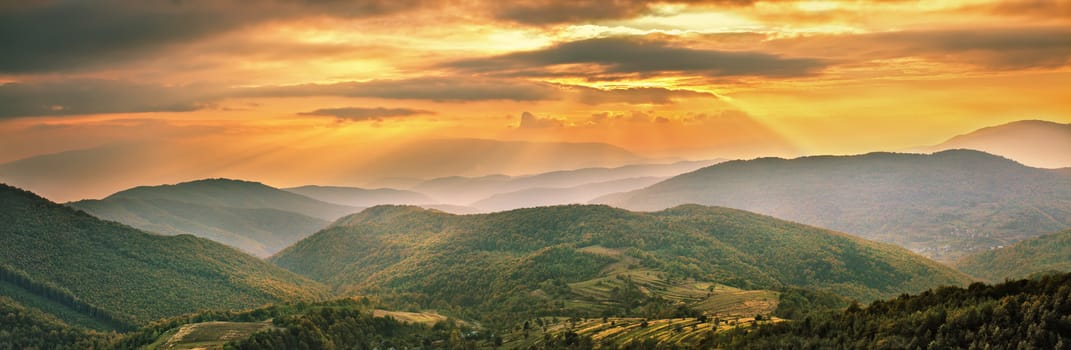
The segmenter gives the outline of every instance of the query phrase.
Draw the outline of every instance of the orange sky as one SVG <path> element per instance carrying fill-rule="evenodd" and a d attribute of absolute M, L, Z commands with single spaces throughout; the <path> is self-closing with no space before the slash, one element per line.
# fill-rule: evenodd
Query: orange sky
<path fill-rule="evenodd" d="M 930 145 L 979 128 L 1026 118 L 1071 123 L 1071 1 L 802 1 L 720 0 L 642 1 L 548 0 L 496 1 L 410 0 L 300 1 L 43 0 L 0 5 L 0 39 L 5 46 L 0 73 L 0 163 L 59 152 L 117 146 L 114 157 L 145 151 L 153 156 L 141 174 L 102 188 L 76 190 L 58 197 L 103 195 L 127 185 L 216 176 L 243 177 L 283 186 L 319 181 L 342 182 L 341 177 L 317 176 L 334 171 L 337 164 L 366 164 L 402 145 L 427 139 L 470 138 L 523 141 L 607 142 L 651 159 L 687 159 L 858 153 Z M 347 184 L 376 179 L 350 176 Z"/>

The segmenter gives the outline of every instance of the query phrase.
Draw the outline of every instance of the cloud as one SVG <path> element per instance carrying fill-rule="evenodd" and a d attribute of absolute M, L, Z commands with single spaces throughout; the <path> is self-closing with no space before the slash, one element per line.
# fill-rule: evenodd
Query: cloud
<path fill-rule="evenodd" d="M 496 18 L 524 24 L 541 25 L 574 22 L 588 22 L 601 20 L 622 19 L 633 18 L 652 13 L 652 5 L 659 4 L 718 5 L 750 5 L 757 0 L 664 0 L 660 1 L 642 0 L 519 0 L 515 1 L 505 1 L 491 2 L 490 12 Z"/>
<path fill-rule="evenodd" d="M 327 116 L 334 117 L 340 120 L 357 121 L 366 121 L 370 120 L 381 121 L 386 118 L 395 118 L 422 115 L 434 114 L 434 112 L 423 110 L 403 108 L 389 108 L 379 107 L 373 108 L 351 107 L 345 107 L 343 108 L 333 108 L 319 109 L 309 112 L 300 113 L 300 115 L 317 116 Z"/>
<path fill-rule="evenodd" d="M 664 105 L 674 103 L 677 99 L 686 98 L 716 98 L 714 94 L 685 90 L 672 90 L 664 88 L 652 87 L 631 88 L 619 89 L 599 89 L 580 86 L 568 86 L 563 88 L 575 93 L 579 102 L 589 105 L 595 105 L 613 103 L 644 104 L 649 104 Z"/>
<path fill-rule="evenodd" d="M 768 42 L 768 48 L 796 52 L 821 52 L 835 59 L 857 61 L 911 57 L 920 57 L 935 61 L 960 63 L 980 66 L 991 69 L 1003 70 L 1062 67 L 1071 62 L 1071 28 L 1061 27 L 1022 27 L 1018 28 L 980 28 L 890 32 L 850 35 L 828 35 L 776 40 Z"/>
<path fill-rule="evenodd" d="M 637 74 L 655 75 L 660 74 L 689 74 L 711 77 L 761 76 L 770 77 L 794 77 L 811 75 L 825 67 L 827 63 L 817 59 L 805 58 L 788 58 L 760 52 L 707 50 L 672 46 L 667 42 L 654 39 L 613 37 L 592 39 L 563 43 L 541 50 L 512 53 L 493 57 L 460 60 L 447 63 L 446 67 L 465 72 L 498 75 L 528 74 L 537 77 L 549 69 L 530 70 L 536 68 L 568 66 L 582 76 L 596 78 L 600 75 Z"/>
<path fill-rule="evenodd" d="M 164 48 L 268 21 L 289 19 L 319 15 L 342 17 L 366 17 L 407 10 L 425 2 L 417 0 L 292 1 L 272 0 L 253 1 L 233 0 L 193 1 L 167 0 L 141 0 L 137 1 L 115 0 L 55 0 L 51 1 L 32 1 L 12 6 L 0 6 L 0 42 L 4 43 L 4 54 L 0 56 L 0 72 L 24 73 L 79 70 L 105 65 L 117 65 L 155 53 Z"/>
<path fill-rule="evenodd" d="M 455 102 L 497 100 L 532 101 L 555 99 L 559 93 L 558 88 L 550 84 L 523 81 L 494 79 L 433 77 L 398 80 L 377 80 L 365 82 L 348 82 L 332 84 L 313 84 L 252 88 L 239 94 L 250 97 L 285 97 L 318 96 L 368 97 L 391 99 L 412 99 Z"/>
<path fill-rule="evenodd" d="M 0 118 L 9 118 L 31 116 L 56 116 L 110 113 L 167 112 L 180 112 L 197 110 L 207 107 L 210 102 L 219 96 L 212 93 L 212 89 L 199 86 L 165 86 L 109 80 L 77 79 L 75 80 L 55 80 L 32 82 L 9 83 L 0 85 Z"/>
<path fill-rule="evenodd" d="M 523 111 L 518 129 L 534 129 L 549 128 L 560 127 L 564 125 L 562 121 L 548 117 L 544 118 L 536 116 L 528 112 L 524 112 Z"/>

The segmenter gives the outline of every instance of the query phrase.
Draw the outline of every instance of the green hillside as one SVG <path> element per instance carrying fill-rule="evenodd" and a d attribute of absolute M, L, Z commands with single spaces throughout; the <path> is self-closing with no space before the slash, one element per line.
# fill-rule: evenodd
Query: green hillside
<path fill-rule="evenodd" d="M 360 209 L 327 203 L 253 182 L 221 179 L 213 179 L 161 186 L 139 187 L 117 193 L 101 200 L 84 200 L 67 204 L 103 219 L 120 222 L 146 231 L 169 235 L 190 234 L 234 246 L 254 255 L 266 257 L 326 226 L 330 221 Z"/>
<path fill-rule="evenodd" d="M 1037 273 L 1057 271 L 1062 272 L 1071 272 L 1071 231 L 1064 231 L 1019 242 L 1009 246 L 968 256 L 956 262 L 954 266 L 962 271 L 974 276 L 992 281 L 1002 281 L 1006 279 L 1025 278 Z"/>
<path fill-rule="evenodd" d="M 458 216 L 414 207 L 377 206 L 343 219 L 272 257 L 271 262 L 328 284 L 343 293 L 373 294 L 395 299 L 402 306 L 451 310 L 467 317 L 497 321 L 530 315 L 566 315 L 669 316 L 683 312 L 709 313 L 720 286 L 754 290 L 777 290 L 789 287 L 814 288 L 866 300 L 922 290 L 939 285 L 967 283 L 967 276 L 897 247 L 738 210 L 687 205 L 655 213 L 636 213 L 604 206 L 571 205 L 517 210 L 490 214 Z"/>
<path fill-rule="evenodd" d="M 38 302 L 51 302 L 104 321 L 114 320 L 130 324 L 143 324 L 152 320 L 205 309 L 247 308 L 277 301 L 320 298 L 325 294 L 319 284 L 270 265 L 258 259 L 217 243 L 188 235 L 172 236 L 153 235 L 117 223 L 102 221 L 87 214 L 50 202 L 31 193 L 0 184 L 0 240 L 6 245 L 0 252 L 0 264 L 4 290 L 22 289 L 13 297 L 31 300 L 25 294 L 36 294 Z"/>
<path fill-rule="evenodd" d="M 686 203 L 732 207 L 859 235 L 866 238 L 901 245 L 926 256 L 945 261 L 952 261 L 968 252 L 985 250 L 1043 234 L 1071 228 L 1071 178 L 1058 171 L 1026 167 L 1010 160 L 976 151 L 958 150 L 941 152 L 930 155 L 878 153 L 854 156 L 821 156 L 792 159 L 767 158 L 723 163 L 678 176 L 641 190 L 602 198 L 598 202 L 635 210 L 658 210 Z"/>
<path fill-rule="evenodd" d="M 72 327 L 60 320 L 50 315 L 31 308 L 26 307 L 13 300 L 0 294 L 0 349 L 80 349 L 103 348 L 111 343 L 111 337 L 104 334 Z"/>

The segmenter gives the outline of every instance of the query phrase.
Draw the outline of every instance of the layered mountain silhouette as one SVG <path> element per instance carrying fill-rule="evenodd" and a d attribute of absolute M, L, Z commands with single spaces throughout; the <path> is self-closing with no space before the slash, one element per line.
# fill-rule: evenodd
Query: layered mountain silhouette
<path fill-rule="evenodd" d="M 929 155 L 881 153 L 852 156 L 822 156 L 791 159 L 769 158 L 722 163 L 675 177 L 641 190 L 607 196 L 595 201 L 634 210 L 658 210 L 688 203 L 732 207 L 859 235 L 866 238 L 905 246 L 924 255 L 949 261 L 972 251 L 979 251 L 1071 227 L 1071 178 L 1065 172 L 1028 167 L 1005 158 L 971 150 L 952 150 Z"/>
<path fill-rule="evenodd" d="M 1062 168 L 1071 167 L 1071 125 L 1039 120 L 1023 120 L 985 128 L 954 137 L 940 144 L 922 149 L 922 151 L 931 152 L 954 149 L 973 149 L 1009 158 L 1029 166 L 1047 168 Z"/>
<path fill-rule="evenodd" d="M 638 186 L 642 186 L 644 180 L 635 180 L 640 178 L 661 177 L 668 177 L 688 172 L 723 161 L 723 159 L 702 161 L 686 161 L 663 164 L 635 164 L 612 168 L 583 168 L 572 170 L 564 170 L 521 176 L 493 175 L 474 177 L 454 176 L 437 178 L 421 182 L 412 187 L 411 190 L 429 195 L 440 202 L 458 205 L 469 205 L 496 195 L 534 189 L 562 189 L 602 183 L 606 191 L 614 191 L 613 187 L 604 184 L 611 181 L 631 179 Z M 571 204 L 572 198 L 545 204 Z M 520 203 L 508 209 L 533 206 Z M 616 183 L 621 186 L 628 185 L 628 181 Z"/>
<path fill-rule="evenodd" d="M 359 208 L 323 202 L 297 194 L 277 189 L 260 183 L 225 179 L 209 179 L 164 186 L 143 186 L 119 192 L 100 200 L 84 200 L 67 204 L 103 219 L 117 221 L 143 230 L 168 235 L 189 234 L 210 239 L 239 248 L 254 255 L 266 257 L 315 232 L 339 217 L 359 211 Z"/>

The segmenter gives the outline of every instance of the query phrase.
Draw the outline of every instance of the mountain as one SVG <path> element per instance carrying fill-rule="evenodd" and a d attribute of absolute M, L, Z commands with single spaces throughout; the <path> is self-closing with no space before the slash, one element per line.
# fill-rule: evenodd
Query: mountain
<path fill-rule="evenodd" d="M 1039 120 L 1023 120 L 985 128 L 954 137 L 938 145 L 924 148 L 923 151 L 930 152 L 954 149 L 973 149 L 1009 158 L 1029 166 L 1045 168 L 1052 168 L 1071 167 L 1071 145 L 1071 125 Z"/>
<path fill-rule="evenodd" d="M 812 288 L 866 300 L 922 290 L 933 286 L 966 284 L 970 279 L 954 270 L 894 246 L 738 210 L 690 205 L 652 213 L 631 212 L 606 206 L 574 205 L 514 210 L 490 214 L 456 215 L 408 206 L 377 206 L 338 220 L 332 226 L 301 241 L 269 259 L 275 264 L 329 285 L 344 294 L 371 295 L 393 299 L 403 306 L 451 310 L 464 316 L 502 324 L 520 317 L 536 315 L 601 315 L 669 317 L 680 304 L 708 313 L 722 289 L 770 290 L 791 287 Z"/>
<path fill-rule="evenodd" d="M 548 170 L 616 166 L 641 162 L 643 158 L 619 147 L 603 143 L 528 142 L 479 139 L 434 139 L 406 143 L 364 163 L 348 168 L 348 174 L 359 174 L 363 177 L 384 178 L 463 176 L 477 176 L 496 173 L 517 174 L 544 172 Z"/>
<path fill-rule="evenodd" d="M 723 163 L 678 176 L 640 190 L 601 198 L 597 202 L 635 210 L 658 210 L 686 203 L 723 206 L 748 210 L 794 221 L 860 235 L 865 238 L 897 244 L 938 260 L 952 261 L 968 252 L 987 249 L 1047 233 L 1071 228 L 1071 178 L 1058 171 L 1027 167 L 1007 159 L 976 151 L 954 150 L 929 155 L 878 153 L 853 156 L 823 156 L 792 159 L 767 158 Z"/>
<path fill-rule="evenodd" d="M 325 202 L 355 207 L 369 207 L 384 204 L 415 205 L 436 203 L 435 201 L 423 194 L 411 191 L 385 188 L 373 189 L 366 189 L 353 187 L 323 186 L 308 185 L 300 187 L 284 188 L 283 190 Z"/>
<path fill-rule="evenodd" d="M 954 266 L 962 271 L 974 276 L 992 281 L 1001 281 L 1008 279 L 1025 278 L 1037 273 L 1057 271 L 1062 272 L 1071 272 L 1071 230 L 1047 235 L 1018 242 L 1009 246 L 979 253 L 968 256 L 956 262 Z"/>
<path fill-rule="evenodd" d="M 569 204 L 579 204 L 586 203 L 598 197 L 609 194 L 633 190 L 645 187 L 664 180 L 664 177 L 639 177 L 614 180 L 603 182 L 599 182 L 564 188 L 532 188 L 516 191 L 496 194 L 471 204 L 471 206 L 488 211 L 499 211 L 530 207 Z"/>
<path fill-rule="evenodd" d="M 794 322 L 780 322 L 710 334 L 709 338 L 700 342 L 695 348 L 714 349 L 968 349 L 1003 348 L 1066 349 L 1071 342 L 1071 294 L 1071 274 L 1060 274 L 1032 280 L 1012 281 L 992 286 L 976 283 L 967 288 L 946 287 L 913 295 L 904 295 L 894 299 L 877 301 L 865 308 L 854 306 L 832 314 L 816 314 Z"/>
<path fill-rule="evenodd" d="M 223 179 L 210 179 L 170 185 L 138 187 L 116 193 L 101 200 L 84 200 L 67 204 L 103 219 L 117 221 L 147 231 L 168 235 L 189 234 L 210 239 L 239 248 L 254 255 L 266 257 L 326 226 L 331 220 L 359 210 L 358 208 L 322 202 L 300 195 L 270 187 L 261 183 Z"/>
<path fill-rule="evenodd" d="M 707 161 L 685 161 L 667 164 L 635 164 L 612 168 L 587 168 L 558 171 L 522 176 L 491 175 L 476 177 L 452 176 L 427 180 L 411 188 L 412 190 L 429 195 L 441 202 L 460 205 L 467 205 L 494 195 L 538 188 L 565 188 L 624 179 L 647 177 L 668 177 L 691 171 L 719 162 L 723 160 L 709 160 Z M 562 204 L 569 202 L 558 202 Z"/>
<path fill-rule="evenodd" d="M 0 239 L 5 247 L 0 250 L 0 289 L 4 295 L 24 305 L 42 304 L 41 310 L 58 309 L 56 316 L 73 324 L 88 323 L 79 320 L 87 318 L 94 323 L 121 329 L 166 317 L 207 309 L 240 309 L 279 301 L 318 299 L 325 295 L 321 285 L 220 244 L 188 235 L 164 236 L 149 234 L 121 224 L 99 220 L 87 214 L 6 185 L 0 185 Z"/>

